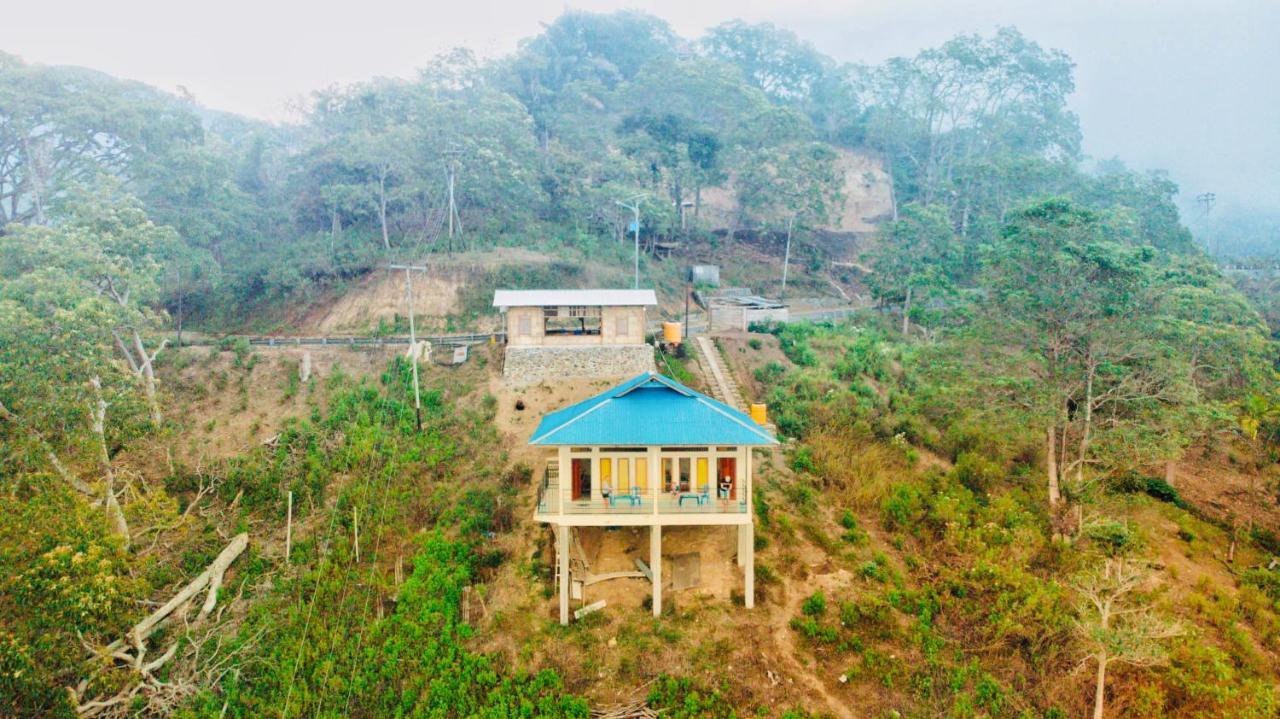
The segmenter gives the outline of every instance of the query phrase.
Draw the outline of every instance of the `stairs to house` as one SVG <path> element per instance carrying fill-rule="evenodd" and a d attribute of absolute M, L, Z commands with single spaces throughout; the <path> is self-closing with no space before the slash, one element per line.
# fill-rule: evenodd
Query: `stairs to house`
<path fill-rule="evenodd" d="M 699 364 L 703 371 L 704 377 L 711 389 L 712 397 L 743 412 L 747 412 L 747 406 L 732 375 L 727 369 L 717 347 L 708 335 L 698 335 L 693 340 L 698 354 Z"/>

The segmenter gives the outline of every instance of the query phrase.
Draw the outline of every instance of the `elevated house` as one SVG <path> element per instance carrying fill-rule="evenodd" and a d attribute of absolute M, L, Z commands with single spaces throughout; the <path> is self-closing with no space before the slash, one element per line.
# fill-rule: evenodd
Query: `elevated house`
<path fill-rule="evenodd" d="M 626 377 L 654 369 L 653 350 L 645 342 L 648 308 L 656 306 L 657 300 L 654 290 L 598 289 L 550 289 L 546 290 L 496 290 L 492 304 L 504 315 L 507 345 L 504 362 L 504 377 L 512 383 L 521 384 L 570 377 Z"/>
<path fill-rule="evenodd" d="M 528 444 L 548 449 L 548 465 L 538 493 L 535 520 L 552 525 L 556 535 L 556 555 L 561 623 L 568 623 L 571 582 L 570 548 L 575 527 L 647 527 L 649 531 L 649 562 L 641 568 L 652 582 L 652 609 L 655 617 L 661 612 L 663 580 L 662 527 L 698 525 L 737 527 L 737 563 L 743 573 L 743 594 L 747 608 L 753 606 L 754 578 L 754 532 L 752 504 L 752 449 L 778 443 L 774 437 L 745 414 L 651 370 L 591 398 L 543 416 Z"/>

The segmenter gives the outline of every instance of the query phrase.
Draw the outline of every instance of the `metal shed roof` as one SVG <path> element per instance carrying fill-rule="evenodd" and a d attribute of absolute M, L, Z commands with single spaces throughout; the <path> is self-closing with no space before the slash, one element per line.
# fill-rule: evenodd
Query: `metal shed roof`
<path fill-rule="evenodd" d="M 492 306 L 504 309 L 509 307 L 588 306 L 651 306 L 657 304 L 656 293 L 651 289 L 556 289 L 552 290 L 496 290 Z"/>
<path fill-rule="evenodd" d="M 672 379 L 650 371 L 591 398 L 544 416 L 529 441 L 531 445 L 554 446 L 570 445 L 579 446 L 687 446 L 720 445 L 756 446 L 776 444 L 776 439 L 744 413 L 690 389 Z"/>

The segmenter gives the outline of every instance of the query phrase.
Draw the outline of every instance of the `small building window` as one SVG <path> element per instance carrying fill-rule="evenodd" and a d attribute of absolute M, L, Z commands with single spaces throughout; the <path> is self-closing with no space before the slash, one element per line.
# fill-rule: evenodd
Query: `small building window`
<path fill-rule="evenodd" d="M 527 316 L 522 316 L 518 318 L 518 335 L 525 337 L 531 336 L 532 332 L 532 326 L 531 319 Z"/>
<path fill-rule="evenodd" d="M 561 335 L 601 335 L 601 307 L 565 306 L 561 307 L 547 307 L 543 309 L 544 323 L 544 334 L 548 336 Z"/>
<path fill-rule="evenodd" d="M 615 325 L 615 335 L 621 337 L 629 334 L 629 318 L 625 317 L 621 317 L 616 320 Z"/>

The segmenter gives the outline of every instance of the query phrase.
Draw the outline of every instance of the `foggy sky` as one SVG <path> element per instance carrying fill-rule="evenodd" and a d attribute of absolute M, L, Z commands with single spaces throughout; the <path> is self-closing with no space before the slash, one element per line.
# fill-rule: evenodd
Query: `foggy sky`
<path fill-rule="evenodd" d="M 938 44 L 960 32 L 990 33 L 999 25 L 1013 25 L 1043 45 L 1064 50 L 1078 63 L 1073 108 L 1080 115 L 1087 153 L 1099 159 L 1118 155 L 1136 169 L 1167 169 L 1182 187 L 1184 201 L 1200 192 L 1215 191 L 1224 210 L 1232 205 L 1280 208 L 1280 2 L 1268 0 L 864 0 L 849 2 L 830 0 L 653 0 L 639 8 L 665 18 L 682 37 L 695 38 L 706 28 L 729 18 L 771 22 L 793 30 L 825 53 L 843 61 L 871 63 Z M 297 119 L 290 109 L 314 89 L 379 76 L 409 76 L 438 52 L 464 44 L 487 58 L 503 54 L 568 8 L 603 12 L 640 4 L 616 0 L 429 1 L 413 3 L 388 0 L 227 0 L 199 5 L 181 0 L 5 0 L 0 19 L 0 49 L 38 63 L 83 65 L 173 91 L 182 85 L 206 106 L 270 120 Z"/>

